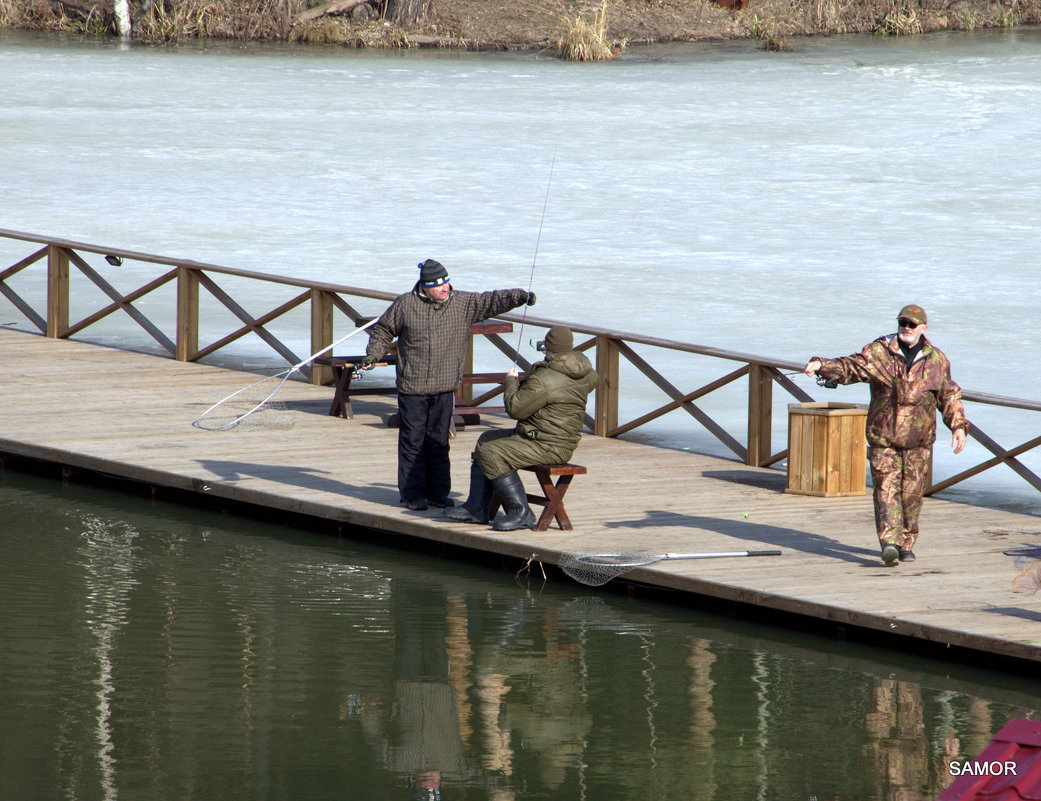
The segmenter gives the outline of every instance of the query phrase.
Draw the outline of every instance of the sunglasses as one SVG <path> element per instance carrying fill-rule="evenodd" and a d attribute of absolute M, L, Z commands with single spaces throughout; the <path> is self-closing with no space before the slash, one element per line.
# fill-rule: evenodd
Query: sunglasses
<path fill-rule="evenodd" d="M 898 321 L 898 325 L 902 328 L 914 328 L 918 327 L 918 323 L 908 319 L 904 318 L 900 318 Z"/>

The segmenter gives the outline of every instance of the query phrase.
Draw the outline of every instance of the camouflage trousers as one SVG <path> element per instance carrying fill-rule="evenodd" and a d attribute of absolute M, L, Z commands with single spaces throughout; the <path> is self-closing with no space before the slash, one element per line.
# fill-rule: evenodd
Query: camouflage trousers
<path fill-rule="evenodd" d="M 874 505 L 877 534 L 882 547 L 891 542 L 902 550 L 912 550 L 918 536 L 918 520 L 930 464 L 931 448 L 897 449 L 871 446 L 869 456 L 873 485 Z"/>
<path fill-rule="evenodd" d="M 513 470 L 532 465 L 566 463 L 574 452 L 570 449 L 550 446 L 537 440 L 531 440 L 516 434 L 511 430 L 496 430 L 481 433 L 472 456 L 488 480 L 493 480 Z"/>

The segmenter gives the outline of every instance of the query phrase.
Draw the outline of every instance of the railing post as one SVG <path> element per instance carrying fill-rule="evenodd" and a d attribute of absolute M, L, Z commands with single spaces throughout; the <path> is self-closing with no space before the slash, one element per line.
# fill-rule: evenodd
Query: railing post
<path fill-rule="evenodd" d="M 316 353 L 328 347 L 333 341 L 333 300 L 331 294 L 322 290 L 312 289 L 310 302 L 311 312 L 311 354 Z M 311 364 L 310 379 L 312 384 L 325 384 L 332 381 L 332 375 L 331 368 Z"/>
<path fill-rule="evenodd" d="M 599 335 L 596 338 L 596 371 L 601 379 L 595 392 L 594 435 L 605 436 L 618 427 L 619 367 L 619 351 L 614 341 L 607 336 Z"/>
<path fill-rule="evenodd" d="M 53 338 L 62 338 L 69 329 L 69 258 L 67 252 L 59 246 L 52 244 L 48 246 L 48 289 L 47 312 L 47 327 L 46 336 Z"/>
<path fill-rule="evenodd" d="M 177 275 L 177 286 L 176 359 L 182 361 L 194 361 L 198 355 L 199 329 L 199 280 L 197 271 L 179 265 Z"/>
<path fill-rule="evenodd" d="M 773 381 L 769 369 L 762 365 L 749 363 L 747 451 L 746 464 L 753 466 L 761 466 L 771 455 L 772 441 L 772 397 Z"/>

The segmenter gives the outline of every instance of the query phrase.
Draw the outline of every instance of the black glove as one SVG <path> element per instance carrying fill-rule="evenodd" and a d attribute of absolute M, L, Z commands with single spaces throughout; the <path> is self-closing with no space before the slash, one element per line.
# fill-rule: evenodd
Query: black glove
<path fill-rule="evenodd" d="M 376 356 L 366 355 L 361 362 L 361 368 L 367 370 L 372 369 L 378 360 Z"/>
<path fill-rule="evenodd" d="M 534 293 L 528 292 L 526 299 L 526 306 L 533 306 L 536 301 L 536 297 Z"/>

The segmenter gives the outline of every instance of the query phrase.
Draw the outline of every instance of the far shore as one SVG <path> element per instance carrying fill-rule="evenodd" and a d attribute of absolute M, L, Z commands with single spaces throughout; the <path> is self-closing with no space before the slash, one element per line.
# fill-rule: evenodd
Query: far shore
<path fill-rule="evenodd" d="M 677 42 L 755 40 L 764 50 L 796 50 L 800 38 L 860 33 L 884 36 L 916 36 L 945 31 L 961 31 L 1041 25 L 1041 0 L 1017 0 L 1011 4 L 993 0 L 846 0 L 649 0 L 370 0 L 287 0 L 283 3 L 247 4 L 237 0 L 171 0 L 119 5 L 124 0 L 0 0 L 0 30 L 41 30 L 120 38 L 147 44 L 187 43 L 193 40 L 270 41 L 362 48 L 433 48 L 488 51 L 546 51 L 576 60 L 610 59 L 633 46 Z"/>

